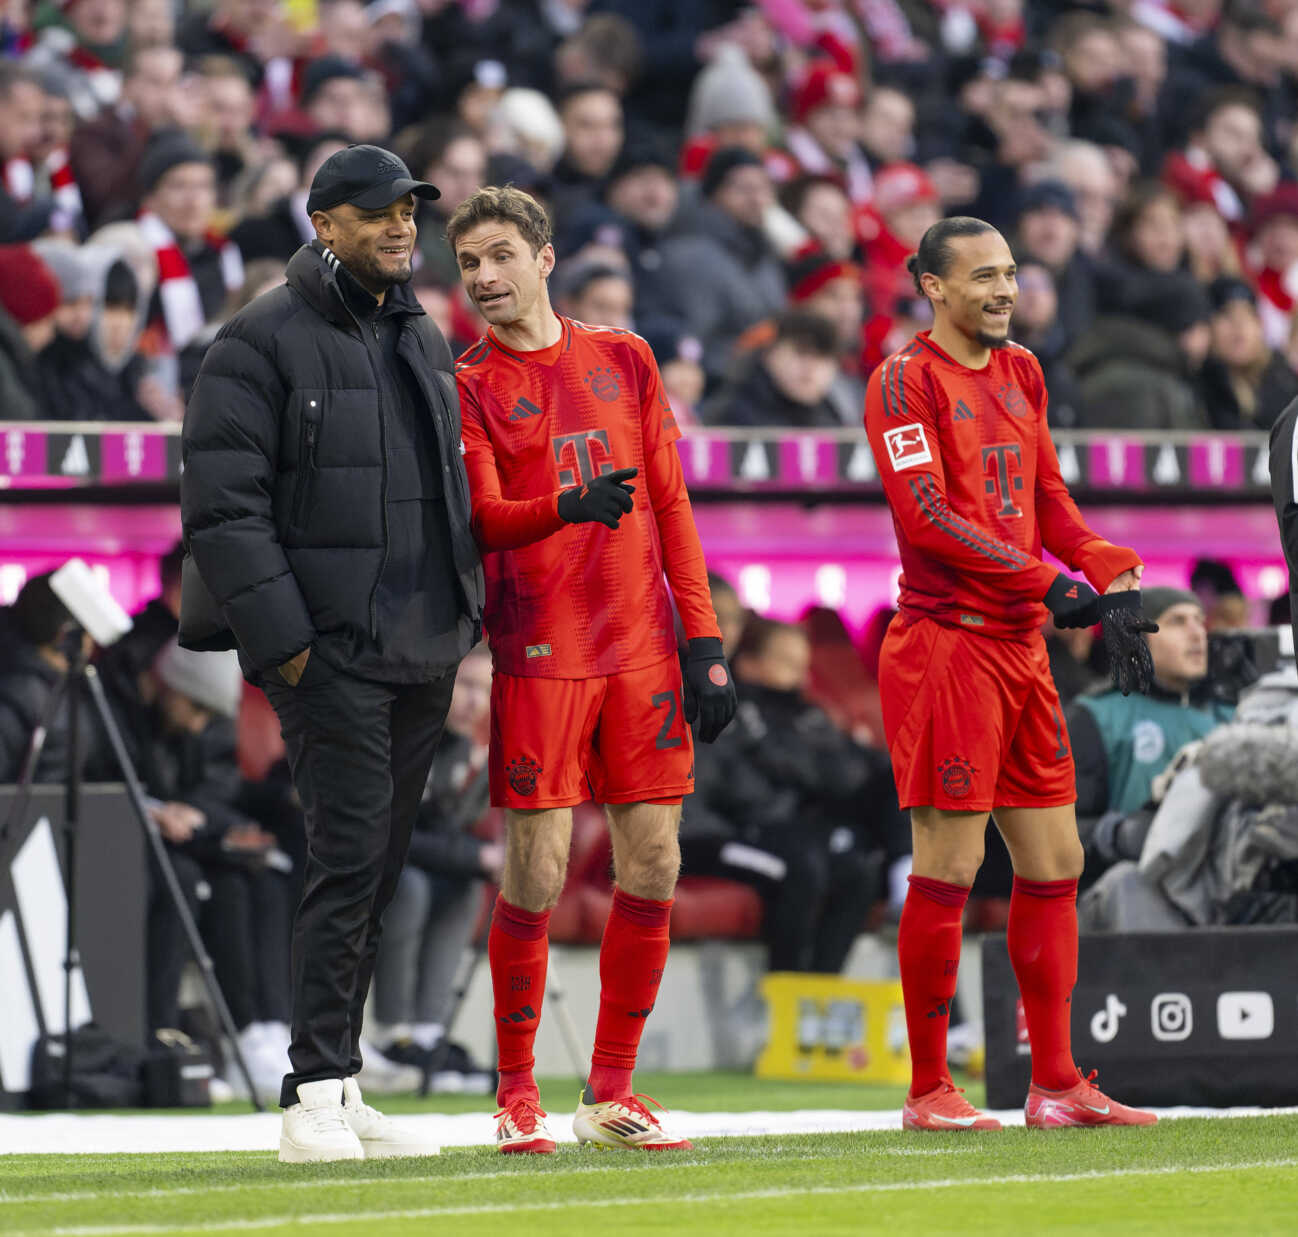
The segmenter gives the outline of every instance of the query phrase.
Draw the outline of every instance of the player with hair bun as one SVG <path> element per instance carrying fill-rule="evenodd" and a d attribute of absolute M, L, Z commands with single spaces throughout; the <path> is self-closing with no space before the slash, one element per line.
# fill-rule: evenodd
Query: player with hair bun
<path fill-rule="evenodd" d="M 918 1130 L 992 1130 L 1001 1125 L 973 1108 L 953 1084 L 946 1063 L 946 1035 L 960 952 L 962 911 L 983 856 L 985 827 L 991 812 L 1009 850 L 1015 873 L 1007 936 L 1031 1040 L 1032 1080 L 1025 1108 L 1029 1127 L 1150 1124 L 1155 1117 L 1110 1100 L 1076 1069 L 1070 1043 L 1070 997 L 1077 975 L 1076 891 L 1084 860 L 1075 820 L 1075 773 L 1069 739 L 1040 628 L 1049 613 L 1061 628 L 1102 624 L 1116 683 L 1124 691 L 1147 689 L 1153 677 L 1140 609 L 1141 560 L 1133 550 L 1112 545 L 1089 529 L 1064 485 L 1047 425 L 1047 392 L 1036 356 L 1008 338 L 1017 292 L 1014 257 L 1002 235 L 982 220 L 955 216 L 929 227 L 909 265 L 916 287 L 933 304 L 934 324 L 876 369 L 868 385 L 864 420 L 894 521 L 903 569 L 898 612 L 882 645 L 879 676 L 885 728 L 901 805 L 912 812 L 913 869 L 899 929 L 900 966 L 912 1060 L 912 1084 L 903 1109 L 903 1128 Z M 1084 579 L 1063 573 L 1043 560 L 1044 549 Z"/>

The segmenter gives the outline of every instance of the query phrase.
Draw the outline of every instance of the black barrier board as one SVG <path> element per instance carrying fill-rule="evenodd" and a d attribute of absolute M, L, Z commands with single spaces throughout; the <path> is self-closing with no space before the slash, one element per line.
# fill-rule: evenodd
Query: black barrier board
<path fill-rule="evenodd" d="M 1183 933 L 1083 936 L 1080 942 L 1078 983 L 1072 998 L 1072 1040 L 1075 1059 L 1084 1073 L 1098 1068 L 1101 1089 L 1123 1102 L 1163 1106 L 1298 1105 L 1298 927 L 1206 929 Z M 988 1107 L 1013 1108 L 1023 1105 L 1030 1078 L 1030 1046 L 1004 937 L 985 937 L 982 946 Z"/>
<path fill-rule="evenodd" d="M 32 1044 L 41 1030 L 62 1028 L 64 908 L 62 861 L 65 792 L 61 786 L 37 786 L 27 809 L 0 847 L 0 1051 L 0 1109 L 22 1107 Z M 77 933 L 88 1013 L 97 1024 L 125 1043 L 145 1044 L 145 923 L 148 889 L 143 833 L 122 785 L 84 785 L 77 844 Z M 0 786 L 0 824 L 8 819 L 16 791 L 13 786 Z M 74 1020 L 85 1006 L 74 1003 Z"/>

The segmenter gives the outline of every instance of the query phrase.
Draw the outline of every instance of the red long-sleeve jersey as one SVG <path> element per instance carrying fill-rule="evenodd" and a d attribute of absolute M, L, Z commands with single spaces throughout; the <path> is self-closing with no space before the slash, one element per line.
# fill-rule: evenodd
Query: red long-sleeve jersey
<path fill-rule="evenodd" d="M 687 637 L 719 636 L 701 549 L 675 444 L 680 434 L 649 345 L 632 332 L 587 325 L 560 316 L 561 336 L 551 348 L 523 354 L 504 347 L 491 331 L 462 355 L 457 366 L 466 467 L 471 491 L 474 531 L 484 558 L 487 593 L 484 620 L 497 669 L 506 674 L 575 679 L 605 676 L 652 665 L 676 652 L 674 625 L 664 575 L 670 584 Z M 597 523 L 567 524 L 556 513 L 560 492 L 627 466 L 638 468 L 633 508 L 613 531 Z"/>
<path fill-rule="evenodd" d="M 922 332 L 875 370 L 866 389 L 865 425 L 892 514 L 903 568 L 899 608 L 908 621 L 922 616 L 987 635 L 1023 639 L 1040 627 L 1048 614 L 1042 600 L 1058 570 L 1041 559 L 1043 547 L 1102 593 L 1117 575 L 1141 562 L 1133 550 L 1114 546 L 1088 529 L 1062 478 L 1046 420 L 1047 394 L 1040 364 L 1030 351 L 1014 343 L 992 350 L 990 364 L 978 371 L 959 364 Z"/>

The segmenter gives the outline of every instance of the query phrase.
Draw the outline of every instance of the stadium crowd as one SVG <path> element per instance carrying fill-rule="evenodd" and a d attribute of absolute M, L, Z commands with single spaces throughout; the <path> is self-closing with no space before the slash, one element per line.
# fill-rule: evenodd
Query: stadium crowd
<path fill-rule="evenodd" d="M 0 25 L 0 418 L 177 419 L 203 351 L 226 316 L 281 279 L 284 261 L 310 236 L 305 189 L 320 162 L 349 141 L 388 144 L 443 192 L 422 210 L 416 293 L 455 345 L 480 335 L 442 233 L 448 214 L 481 183 L 510 181 L 543 197 L 553 214 L 557 241 L 556 304 L 570 316 L 637 329 L 653 345 L 679 416 L 722 425 L 859 426 L 864 377 L 928 317 L 903 265 L 925 228 L 944 213 L 985 217 L 1011 237 L 1021 269 L 1016 335 L 1043 360 L 1059 427 L 1166 429 L 1267 427 L 1298 390 L 1291 313 L 1298 290 L 1298 5 L 1291 0 L 1123 0 L 1044 4 L 1015 0 L 757 0 L 212 0 L 8 0 Z"/>
<path fill-rule="evenodd" d="M 0 420 L 179 420 L 204 351 L 228 316 L 283 279 L 284 262 L 311 236 L 306 191 L 323 159 L 354 141 L 388 145 L 443 194 L 422 206 L 414 292 L 458 350 L 482 333 L 443 235 L 448 215 L 481 184 L 511 182 L 540 196 L 552 211 L 559 262 L 551 286 L 560 313 L 640 332 L 654 348 L 676 416 L 685 424 L 859 428 L 866 375 L 928 320 L 904 263 L 927 226 L 946 213 L 985 217 L 1011 237 L 1020 268 L 1015 335 L 1042 359 L 1059 428 L 1265 429 L 1298 393 L 1298 0 L 1142 0 L 1069 4 L 995 0 L 354 0 L 216 0 L 210 5 L 154 0 L 7 0 L 0 16 Z M 757 889 L 773 968 L 838 972 L 870 905 L 898 910 L 910 845 L 883 747 L 874 671 L 887 614 L 856 648 L 835 614 L 813 612 L 797 625 L 754 619 L 719 579 L 712 591 L 742 700 L 737 721 L 715 747 L 701 749 L 681 832 L 686 874 L 722 875 Z M 234 662 L 175 646 L 179 556 L 163 562 L 163 590 L 125 644 L 101 655 L 104 678 L 255 1069 L 277 1087 L 285 1043 L 289 916 L 301 867 L 301 818 L 282 765 L 255 782 L 241 775 L 235 749 L 241 683 Z M 1083 696 L 1101 677 L 1086 631 L 1052 635 L 1052 665 L 1076 740 L 1089 880 L 1110 878 L 1095 923 L 1132 924 L 1121 914 L 1170 761 L 1234 713 L 1209 673 L 1205 628 L 1230 625 L 1230 583 L 1164 599 L 1176 620 L 1153 646 L 1160 688 L 1152 697 Z M 448 741 L 429 788 L 375 979 L 375 1030 L 390 1061 L 463 1088 L 492 1082 L 448 1037 L 450 976 L 478 921 L 480 883 L 500 875 L 500 845 L 467 832 L 482 785 L 483 658 L 471 655 L 461 673 Z M 0 782 L 12 780 L 65 660 L 66 615 L 39 576 L 5 615 L 0 668 Z M 156 879 L 149 926 L 150 1025 L 173 1026 L 184 949 Z M 53 727 L 38 780 L 59 780 L 67 753 Z M 979 891 L 993 900 L 1009 877 L 989 861 Z M 112 773 L 92 735 L 87 771 Z"/>

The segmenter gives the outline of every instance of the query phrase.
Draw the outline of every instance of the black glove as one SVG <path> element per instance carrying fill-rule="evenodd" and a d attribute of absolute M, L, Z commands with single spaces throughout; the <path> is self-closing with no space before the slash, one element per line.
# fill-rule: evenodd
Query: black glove
<path fill-rule="evenodd" d="M 688 640 L 688 650 L 682 662 L 685 720 L 690 725 L 698 718 L 697 738 L 702 742 L 713 743 L 735 715 L 737 704 L 737 695 L 719 637 L 698 637 Z"/>
<path fill-rule="evenodd" d="M 611 529 L 616 529 L 622 516 L 632 511 L 634 487 L 625 482 L 637 475 L 638 468 L 626 468 L 599 476 L 585 486 L 564 490 L 559 497 L 556 509 L 561 519 L 568 523 L 599 522 Z"/>
<path fill-rule="evenodd" d="M 1057 576 L 1043 599 L 1054 617 L 1055 625 L 1062 629 L 1092 627 L 1099 621 L 1098 598 L 1093 589 L 1084 581 L 1073 579 L 1062 573 Z"/>
<path fill-rule="evenodd" d="M 1141 611 L 1141 595 L 1139 589 L 1107 594 L 1099 598 L 1098 605 L 1105 646 L 1114 685 L 1125 697 L 1133 691 L 1146 695 L 1153 683 L 1154 669 L 1151 653 L 1142 633 L 1153 633 L 1159 630 L 1158 625 L 1144 617 Z"/>

